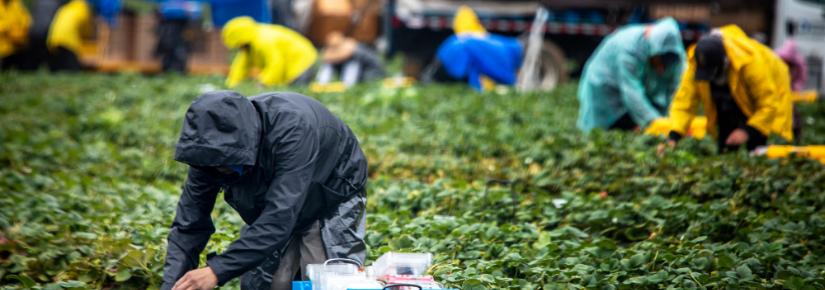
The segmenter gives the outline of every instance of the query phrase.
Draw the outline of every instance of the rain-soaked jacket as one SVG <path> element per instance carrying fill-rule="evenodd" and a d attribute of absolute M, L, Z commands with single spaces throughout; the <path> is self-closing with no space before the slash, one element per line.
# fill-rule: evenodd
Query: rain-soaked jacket
<path fill-rule="evenodd" d="M 54 50 L 60 47 L 70 50 L 76 54 L 80 53 L 82 46 L 82 35 L 91 33 L 93 22 L 93 15 L 92 6 L 85 0 L 71 0 L 70 2 L 60 7 L 56 13 L 50 27 L 47 40 L 47 45 L 50 50 Z"/>
<path fill-rule="evenodd" d="M 672 95 L 678 86 L 684 65 L 685 53 L 677 22 L 671 18 L 664 18 L 650 25 L 630 25 L 622 28 L 606 37 L 587 62 L 580 81 L 578 95 L 580 107 L 577 127 L 586 132 L 596 128 L 608 128 L 627 113 L 635 123 L 644 128 L 652 121 L 666 114 Z M 658 74 L 649 63 L 650 57 L 666 53 L 675 53 L 679 58 L 675 65 L 668 67 L 662 74 Z"/>
<path fill-rule="evenodd" d="M 27 42 L 29 28 L 32 22 L 31 16 L 26 8 L 20 0 L 12 0 L 7 2 L 4 0 L 0 0 L 0 58 L 10 55 Z"/>
<path fill-rule="evenodd" d="M 222 253 L 208 258 L 207 262 L 222 284 L 262 264 L 278 264 L 278 255 L 292 235 L 320 220 L 322 240 L 329 258 L 349 258 L 364 262 L 366 250 L 364 242 L 367 162 L 352 131 L 340 120 L 314 99 L 294 93 L 269 93 L 247 98 L 230 91 L 220 91 L 205 94 L 192 103 L 187 112 L 175 154 L 175 160 L 189 164 L 190 168 L 168 239 L 168 249 L 162 289 L 170 289 L 181 276 L 198 266 L 198 257 L 215 229 L 210 215 L 219 191 L 223 190 L 225 201 L 239 213 L 247 225 L 242 228 L 239 238 Z M 207 167 L 235 165 L 253 166 L 250 171 L 239 177 L 223 177 Z"/>
<path fill-rule="evenodd" d="M 240 49 L 233 61 L 226 82 L 227 87 L 235 87 L 249 75 L 252 68 L 259 68 L 258 77 L 261 84 L 268 85 L 278 85 L 289 84 L 313 66 L 317 59 L 317 51 L 309 40 L 297 32 L 283 26 L 278 25 L 257 23 L 251 17 L 238 17 L 228 22 L 223 29 L 222 34 L 226 46 L 232 49 L 238 49 L 248 45 L 248 48 Z"/>
<path fill-rule="evenodd" d="M 789 73 L 786 64 L 767 47 L 749 38 L 738 26 L 730 25 L 719 29 L 730 64 L 728 70 L 728 81 L 733 99 L 748 119 L 747 125 L 766 136 L 775 133 L 789 141 L 793 139 L 792 124 L 792 102 Z M 717 137 L 717 114 L 715 106 L 711 98 L 709 81 L 694 81 L 695 65 L 693 54 L 693 47 L 688 54 L 690 60 L 678 91 L 674 97 L 669 116 L 675 132 L 684 135 L 697 112 L 699 103 L 704 104 L 704 112 L 707 117 L 707 130 L 712 136 Z"/>
<path fill-rule="evenodd" d="M 458 79 L 467 79 L 470 86 L 479 91 L 483 90 L 482 78 L 486 77 L 499 84 L 512 85 L 517 81 L 517 72 L 522 60 L 523 48 L 520 42 L 515 38 L 487 33 L 474 11 L 466 6 L 461 6 L 455 16 L 453 27 L 455 34 L 444 41 L 437 50 L 437 58 L 451 77 Z"/>
<path fill-rule="evenodd" d="M 482 90 L 482 77 L 487 77 L 499 84 L 511 85 L 515 83 L 517 78 L 516 73 L 521 63 L 523 47 L 515 38 L 490 34 L 482 35 L 470 34 L 468 35 L 455 35 L 445 40 L 438 50 L 437 57 L 449 75 L 458 79 L 467 79 L 470 86 L 477 90 Z"/>

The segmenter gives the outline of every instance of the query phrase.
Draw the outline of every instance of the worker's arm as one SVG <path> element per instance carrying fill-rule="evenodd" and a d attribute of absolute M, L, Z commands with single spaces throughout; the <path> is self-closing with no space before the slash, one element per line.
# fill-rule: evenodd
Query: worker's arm
<path fill-rule="evenodd" d="M 265 259 L 273 257 L 273 252 L 281 250 L 290 238 L 301 209 L 305 201 L 315 168 L 319 145 L 318 138 L 306 121 L 298 117 L 287 114 L 278 118 L 275 123 L 277 127 L 273 132 L 283 132 L 272 136 L 264 136 L 275 144 L 273 154 L 276 158 L 273 163 L 276 177 L 270 182 L 262 212 L 255 222 L 243 229 L 238 240 L 234 241 L 222 254 L 212 257 L 207 262 L 217 277 L 220 285 L 238 276 L 262 263 Z"/>
<path fill-rule="evenodd" d="M 230 88 L 237 86 L 239 83 L 245 79 L 249 72 L 250 60 L 251 62 L 249 48 L 241 48 L 237 53 L 234 58 L 232 63 L 230 69 L 228 76 L 226 80 L 226 86 Z"/>
<path fill-rule="evenodd" d="M 287 81 L 291 81 L 286 79 L 286 62 L 281 53 L 277 48 L 274 48 L 264 55 L 265 61 L 265 66 L 260 72 L 258 76 L 259 81 L 261 84 L 269 86 L 286 84 Z"/>
<path fill-rule="evenodd" d="M 161 289 L 171 289 L 177 280 L 190 270 L 197 268 L 200 254 L 205 247 L 211 235 L 215 230 L 210 214 L 213 208 L 220 187 L 213 182 L 214 178 L 210 173 L 196 168 L 190 168 L 187 180 L 183 188 L 183 192 L 177 206 L 177 210 L 168 239 L 167 253 Z"/>
<path fill-rule="evenodd" d="M 621 53 L 618 57 L 618 72 L 621 100 L 633 121 L 641 127 L 645 127 L 652 121 L 662 116 L 651 103 L 651 100 L 647 97 L 645 87 L 642 82 L 643 78 L 643 65 L 647 65 L 646 63 L 638 60 L 629 53 Z"/>
<path fill-rule="evenodd" d="M 677 138 L 685 135 L 697 111 L 699 103 L 694 80 L 695 65 L 691 63 L 682 75 L 682 79 L 670 105 L 669 118 L 671 122 L 672 130 L 671 136 Z"/>
<path fill-rule="evenodd" d="M 779 91 L 775 84 L 775 80 L 771 78 L 771 74 L 768 68 L 764 64 L 753 62 L 741 68 L 743 74 L 742 76 L 754 106 L 754 111 L 747 122 L 747 126 L 751 128 L 749 133 L 754 133 L 754 129 L 763 135 L 768 136 L 772 130 L 772 125 L 779 111 L 780 105 L 782 99 L 779 95 Z"/>

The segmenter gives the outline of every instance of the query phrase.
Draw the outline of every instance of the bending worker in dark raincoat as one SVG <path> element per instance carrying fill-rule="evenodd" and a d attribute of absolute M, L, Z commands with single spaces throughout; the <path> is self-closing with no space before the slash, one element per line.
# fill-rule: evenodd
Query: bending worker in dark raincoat
<path fill-rule="evenodd" d="M 363 263 L 367 249 L 364 242 L 367 162 L 355 136 L 345 124 L 314 99 L 294 93 L 269 93 L 247 98 L 230 90 L 203 94 L 188 109 L 176 149 L 175 160 L 188 164 L 190 168 L 168 239 L 168 247 L 162 289 L 211 289 L 241 275 L 241 289 L 290 289 L 290 281 L 308 263 L 320 263 L 329 258 L 350 258 Z M 247 225 L 241 231 L 240 237 L 221 254 L 208 257 L 205 267 L 198 269 L 198 258 L 215 229 L 210 216 L 218 193 L 222 189 L 225 199 L 241 216 Z"/>

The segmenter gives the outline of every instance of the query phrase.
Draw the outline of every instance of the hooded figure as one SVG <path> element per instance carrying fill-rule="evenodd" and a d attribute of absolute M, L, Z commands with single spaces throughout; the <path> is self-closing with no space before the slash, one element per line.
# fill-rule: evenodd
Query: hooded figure
<path fill-rule="evenodd" d="M 114 21 L 114 16 L 119 9 L 119 1 L 111 0 L 106 1 L 98 0 L 72 0 L 59 8 L 55 14 L 50 26 L 46 42 L 49 54 L 48 64 L 53 71 L 69 70 L 68 71 L 80 70 L 84 67 L 78 59 L 82 49 L 84 36 L 92 35 L 94 22 L 95 12 L 107 18 L 111 25 Z"/>
<path fill-rule="evenodd" d="M 728 25 L 717 30 L 713 33 L 702 37 L 696 45 L 690 49 L 688 55 L 690 60 L 678 91 L 675 95 L 670 111 L 670 119 L 673 123 L 673 129 L 670 134 L 672 140 L 676 141 L 685 134 L 689 125 L 697 113 L 700 102 L 704 107 L 704 113 L 707 117 L 707 131 L 717 139 L 720 152 L 746 145 L 751 150 L 766 144 L 768 135 L 776 134 L 789 141 L 793 140 L 792 123 L 792 106 L 790 80 L 787 65 L 767 47 L 748 37 L 738 26 Z"/>
<path fill-rule="evenodd" d="M 788 38 L 779 49 L 776 50 L 776 54 L 786 63 L 790 71 L 791 76 L 792 88 L 793 91 L 804 91 L 807 80 L 807 64 L 801 52 L 799 52 L 796 42 L 793 38 Z"/>
<path fill-rule="evenodd" d="M 672 96 L 679 84 L 680 77 L 684 66 L 685 54 L 681 36 L 677 22 L 672 18 L 665 18 L 649 25 L 630 25 L 622 28 L 606 37 L 586 63 L 579 85 L 578 96 L 580 103 L 580 109 L 577 124 L 578 128 L 586 132 L 596 128 L 608 129 L 612 128 L 623 129 L 646 128 L 655 120 L 661 120 L 666 113 Z"/>
<path fill-rule="evenodd" d="M 14 53 L 18 50 L 24 47 L 28 39 L 28 31 L 32 22 L 31 16 L 26 8 L 20 0 L 0 0 L 0 60 Z"/>
<path fill-rule="evenodd" d="M 445 40 L 437 50 L 437 59 L 451 79 L 466 80 L 470 86 L 479 91 L 491 85 L 484 85 L 486 79 L 500 84 L 511 85 L 516 82 L 516 75 L 521 63 L 523 48 L 517 39 L 488 33 L 481 24 L 473 10 L 466 6 L 461 6 L 456 14 L 453 27 L 456 34 Z"/>
<path fill-rule="evenodd" d="M 329 258 L 348 258 L 363 262 L 367 251 L 364 243 L 367 161 L 352 130 L 314 99 L 294 93 L 269 93 L 247 98 L 232 91 L 218 91 L 204 94 L 192 103 L 186 114 L 180 137 L 176 147 L 175 160 L 188 164 L 190 168 L 168 239 L 168 249 L 161 289 L 169 289 L 188 272 L 198 267 L 199 256 L 215 229 L 210 215 L 219 192 L 223 190 L 225 201 L 238 212 L 247 225 L 242 228 L 240 237 L 221 254 L 209 256 L 206 263 L 221 285 L 240 275 L 242 289 L 289 289 L 290 282 L 298 270 L 307 263 L 320 263 Z"/>
<path fill-rule="evenodd" d="M 243 16 L 232 19 L 223 27 L 222 36 L 225 44 L 229 49 L 239 49 L 232 63 L 226 83 L 228 87 L 235 87 L 248 76 L 252 68 L 259 68 L 258 79 L 264 85 L 304 84 L 312 80 L 312 67 L 317 59 L 317 51 L 310 41 L 299 33 L 279 25 L 257 23 L 250 17 Z"/>

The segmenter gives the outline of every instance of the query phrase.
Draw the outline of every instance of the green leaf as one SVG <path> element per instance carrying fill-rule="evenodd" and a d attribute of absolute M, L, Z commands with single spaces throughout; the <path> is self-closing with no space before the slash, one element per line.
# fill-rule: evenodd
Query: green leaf
<path fill-rule="evenodd" d="M 10 279 L 16 280 L 20 282 L 26 288 L 32 288 L 36 284 L 34 280 L 23 274 L 18 274 L 20 275 L 8 275 L 7 277 Z"/>
<path fill-rule="evenodd" d="M 129 269 L 123 269 L 119 271 L 118 271 L 116 275 L 115 276 L 115 281 L 119 282 L 123 282 L 128 280 L 132 277 L 131 272 Z"/>
<path fill-rule="evenodd" d="M 668 279 L 668 273 L 664 271 L 660 271 L 652 275 L 648 275 L 646 278 L 647 282 L 654 284 L 662 283 Z"/>
<path fill-rule="evenodd" d="M 58 285 L 63 288 L 69 289 L 87 287 L 86 283 L 79 281 L 74 280 L 70 280 L 68 281 L 64 281 L 58 282 Z"/>
<path fill-rule="evenodd" d="M 738 277 L 744 280 L 748 280 L 753 278 L 752 273 L 750 269 L 747 265 L 743 264 L 736 268 L 736 272 Z"/>

